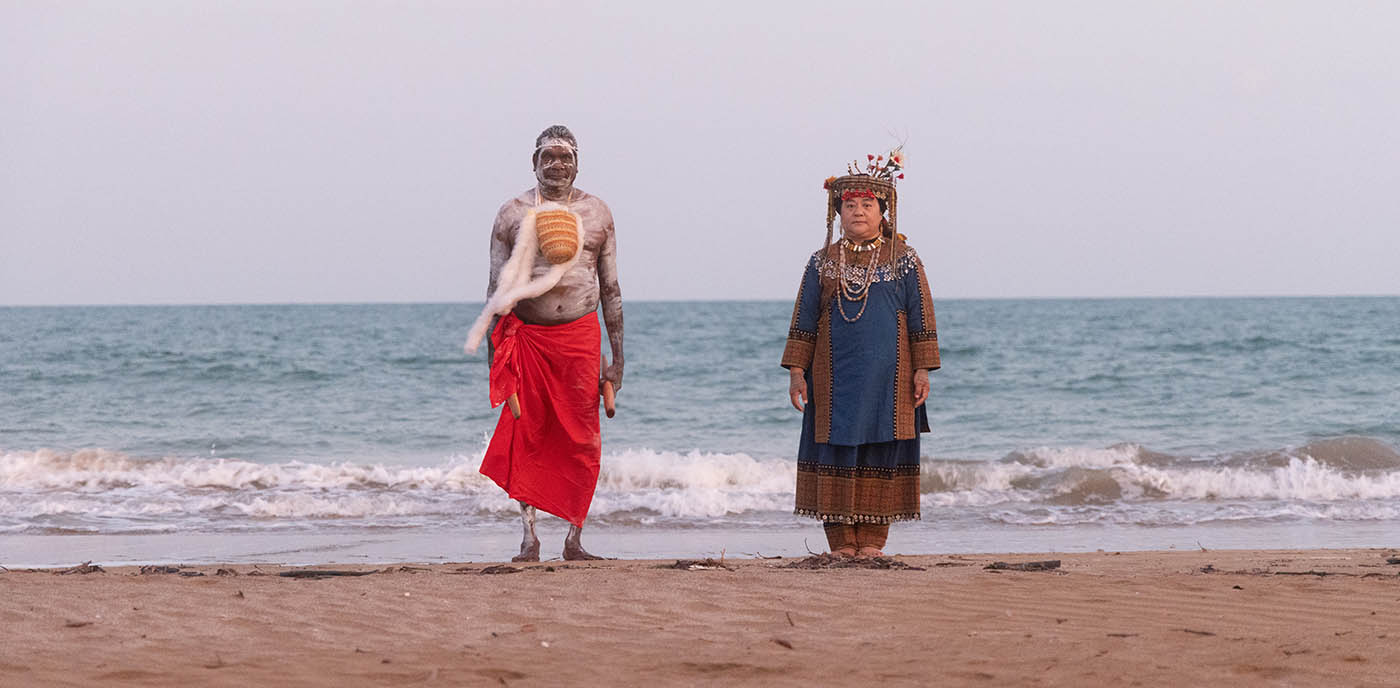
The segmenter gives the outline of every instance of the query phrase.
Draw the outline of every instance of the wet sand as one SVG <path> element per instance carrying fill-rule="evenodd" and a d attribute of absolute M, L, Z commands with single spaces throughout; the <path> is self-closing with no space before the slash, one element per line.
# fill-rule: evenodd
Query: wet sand
<path fill-rule="evenodd" d="M 929 555 L 897 557 L 897 569 L 789 569 L 794 560 L 726 559 L 726 568 L 659 568 L 675 560 L 505 565 L 520 571 L 491 573 L 489 563 L 315 566 L 315 570 L 375 571 L 369 575 L 301 579 L 278 575 L 299 569 L 267 565 L 212 565 L 143 573 L 133 566 L 86 573 L 0 569 L 0 686 L 497 685 L 930 685 L 1299 685 L 1394 686 L 1400 683 L 1400 568 L 1400 550 L 1356 550 L 1144 552 L 1024 555 Z M 988 564 L 1060 559 L 1059 569 L 1026 572 L 986 569 Z"/>

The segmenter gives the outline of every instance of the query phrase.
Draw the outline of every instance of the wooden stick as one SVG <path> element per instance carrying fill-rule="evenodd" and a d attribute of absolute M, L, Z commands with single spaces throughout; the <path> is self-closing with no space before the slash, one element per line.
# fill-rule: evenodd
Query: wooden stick
<path fill-rule="evenodd" d="M 613 418 L 616 412 L 615 403 L 615 389 L 610 380 L 603 380 L 601 388 L 601 392 L 605 414 L 609 418 Z M 600 353 L 600 371 L 606 371 L 609 365 L 605 355 Z"/>

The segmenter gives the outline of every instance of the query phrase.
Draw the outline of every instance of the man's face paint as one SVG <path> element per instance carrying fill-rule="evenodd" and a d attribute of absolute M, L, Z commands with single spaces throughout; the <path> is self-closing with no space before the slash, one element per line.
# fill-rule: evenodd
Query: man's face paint
<path fill-rule="evenodd" d="M 535 173 L 540 186 L 547 189 L 564 189 L 571 186 L 577 175 L 578 165 L 576 150 L 565 142 L 554 145 L 547 142 L 536 152 Z"/>

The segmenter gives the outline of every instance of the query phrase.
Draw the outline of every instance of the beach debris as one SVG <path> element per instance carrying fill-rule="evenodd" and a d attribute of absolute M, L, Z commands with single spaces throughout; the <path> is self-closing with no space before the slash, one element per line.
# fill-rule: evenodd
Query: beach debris
<path fill-rule="evenodd" d="M 77 628 L 92 625 L 93 622 L 89 621 L 79 621 L 69 620 L 65 622 L 64 626 L 68 628 Z"/>
<path fill-rule="evenodd" d="M 1139 635 L 1138 633 L 1106 633 L 1106 637 L 1124 638 L 1135 637 Z"/>
<path fill-rule="evenodd" d="M 160 565 L 146 565 L 140 567 L 138 571 L 140 575 L 165 574 L 175 574 L 180 573 L 179 567 Z"/>
<path fill-rule="evenodd" d="M 777 568 L 814 570 L 851 568 L 856 569 L 898 570 L 922 571 L 927 569 L 920 567 L 912 566 L 890 557 L 849 558 L 828 553 L 810 556 L 804 559 L 789 563 Z"/>
<path fill-rule="evenodd" d="M 245 597 L 244 593 L 240 590 L 239 590 L 235 592 L 233 596 L 240 599 L 245 599 Z"/>
<path fill-rule="evenodd" d="M 96 573 L 103 573 L 106 571 L 99 565 L 93 565 L 91 561 L 87 561 L 82 564 L 72 567 L 54 572 L 57 575 L 85 574 Z"/>
<path fill-rule="evenodd" d="M 1047 571 L 1059 569 L 1061 564 L 1061 560 L 1046 560 L 1042 561 L 1035 561 L 1010 564 L 1005 562 L 997 561 L 985 566 L 984 570 L 1038 571 Z"/>
<path fill-rule="evenodd" d="M 1391 557 L 1386 559 L 1386 563 L 1389 565 L 1400 565 L 1400 557 Z"/>
<path fill-rule="evenodd" d="M 461 575 L 474 572 L 477 570 L 470 566 L 462 566 L 443 572 L 452 575 Z"/>
<path fill-rule="evenodd" d="M 1207 564 L 1199 569 L 1199 573 L 1206 573 L 1204 574 L 1214 573 L 1218 571 L 1212 564 Z"/>
<path fill-rule="evenodd" d="M 206 575 L 205 573 L 198 571 L 186 571 L 182 570 L 177 573 L 182 577 L 202 577 Z"/>
<path fill-rule="evenodd" d="M 377 573 L 375 571 L 322 570 L 309 569 L 296 570 L 279 572 L 277 575 L 281 577 L 316 579 L 329 577 L 346 576 L 362 576 Z"/>
<path fill-rule="evenodd" d="M 1216 633 L 1207 631 L 1197 630 L 1186 628 L 1182 628 L 1177 630 L 1190 634 L 1202 636 L 1215 636 Z"/>
<path fill-rule="evenodd" d="M 1231 588 L 1233 589 L 1238 590 L 1243 590 L 1243 587 L 1239 585 L 1235 585 Z"/>
<path fill-rule="evenodd" d="M 795 624 L 793 620 L 790 612 L 785 611 L 786 617 L 789 625 L 795 627 Z"/>
<path fill-rule="evenodd" d="M 215 573 L 216 576 L 237 576 L 239 575 L 237 571 L 232 569 L 226 568 L 218 568 Z"/>
<path fill-rule="evenodd" d="M 1353 576 L 1357 574 L 1338 572 L 1332 572 L 1311 570 L 1305 571 L 1279 571 L 1271 572 L 1275 575 L 1284 575 L 1305 576 L 1309 575 L 1321 577 L 1332 575 Z"/>
<path fill-rule="evenodd" d="M 517 573 L 522 571 L 525 569 L 506 565 L 493 565 L 481 569 L 480 573 L 484 575 L 505 574 Z"/>
<path fill-rule="evenodd" d="M 781 555 L 777 555 L 769 556 L 762 555 L 761 552 L 756 552 L 747 554 L 747 556 L 758 559 L 769 560 L 780 559 L 785 558 Z"/>
<path fill-rule="evenodd" d="M 395 569 L 391 568 L 385 569 L 385 572 L 415 573 L 420 572 L 431 572 L 431 568 L 427 567 L 422 567 L 403 565 Z"/>
<path fill-rule="evenodd" d="M 772 642 L 778 645 L 790 650 L 794 649 L 793 644 L 789 641 L 785 639 L 779 638 L 773 638 Z"/>
<path fill-rule="evenodd" d="M 678 560 L 672 564 L 659 566 L 656 568 L 694 571 L 699 570 L 723 570 L 734 571 L 735 569 L 723 563 L 722 559 L 718 561 L 712 558 L 708 558 L 703 560 Z"/>

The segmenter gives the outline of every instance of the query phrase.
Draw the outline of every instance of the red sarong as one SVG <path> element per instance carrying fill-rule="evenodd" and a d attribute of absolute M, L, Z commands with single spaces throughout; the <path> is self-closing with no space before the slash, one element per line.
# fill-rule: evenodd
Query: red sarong
<path fill-rule="evenodd" d="M 490 372 L 490 400 L 493 408 L 517 393 L 522 416 L 517 420 L 506 406 L 502 412 L 479 471 L 496 482 L 509 496 L 582 527 L 595 491 L 600 468 L 601 445 L 599 417 L 600 329 L 595 312 L 557 327 L 525 324 L 512 313 L 500 318 L 492 333 L 493 361 Z"/>

